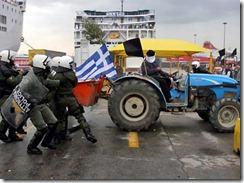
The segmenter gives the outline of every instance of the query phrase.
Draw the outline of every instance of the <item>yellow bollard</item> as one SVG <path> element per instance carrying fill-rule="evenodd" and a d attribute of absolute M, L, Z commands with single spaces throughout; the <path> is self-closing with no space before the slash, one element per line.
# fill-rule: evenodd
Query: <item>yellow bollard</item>
<path fill-rule="evenodd" d="M 240 119 L 239 117 L 236 121 L 236 123 L 234 131 L 234 143 L 233 148 L 236 153 L 240 153 Z"/>
<path fill-rule="evenodd" d="M 138 133 L 136 132 L 129 132 L 128 137 L 128 146 L 131 148 L 139 148 L 139 140 Z"/>

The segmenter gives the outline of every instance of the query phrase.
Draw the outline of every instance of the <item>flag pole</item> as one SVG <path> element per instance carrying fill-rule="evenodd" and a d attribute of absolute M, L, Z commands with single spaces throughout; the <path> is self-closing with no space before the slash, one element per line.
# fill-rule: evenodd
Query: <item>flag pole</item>
<path fill-rule="evenodd" d="M 213 64 L 212 51 L 210 53 L 209 68 L 209 72 L 211 72 L 212 74 L 213 70 Z"/>

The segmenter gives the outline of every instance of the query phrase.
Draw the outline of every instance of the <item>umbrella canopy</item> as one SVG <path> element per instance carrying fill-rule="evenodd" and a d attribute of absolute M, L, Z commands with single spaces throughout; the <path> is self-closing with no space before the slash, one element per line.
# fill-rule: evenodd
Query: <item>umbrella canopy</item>
<path fill-rule="evenodd" d="M 148 50 L 152 50 L 156 52 L 156 56 L 159 57 L 167 58 L 172 57 L 186 56 L 190 56 L 193 54 L 201 52 L 210 52 L 210 50 L 204 48 L 196 44 L 191 43 L 186 41 L 171 39 L 140 39 L 143 52 L 144 56 Z M 117 46 L 108 48 L 110 49 L 108 50 L 116 55 L 120 55 L 125 57 L 127 56 L 123 44 L 118 44 Z"/>

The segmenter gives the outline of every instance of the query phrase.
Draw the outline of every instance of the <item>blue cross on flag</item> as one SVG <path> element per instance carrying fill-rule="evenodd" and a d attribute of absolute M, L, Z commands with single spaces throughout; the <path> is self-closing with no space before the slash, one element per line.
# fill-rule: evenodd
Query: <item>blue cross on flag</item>
<path fill-rule="evenodd" d="M 108 78 L 115 79 L 117 78 L 117 73 L 115 68 L 113 62 L 112 58 L 105 44 L 104 44 L 92 55 L 83 63 L 75 69 L 77 78 L 79 82 L 91 79 L 98 79 L 102 76 L 100 75 L 106 75 Z"/>

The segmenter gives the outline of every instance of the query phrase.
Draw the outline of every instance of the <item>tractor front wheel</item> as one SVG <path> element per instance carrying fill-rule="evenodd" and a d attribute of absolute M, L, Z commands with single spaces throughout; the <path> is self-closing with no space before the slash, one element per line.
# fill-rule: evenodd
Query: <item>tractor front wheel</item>
<path fill-rule="evenodd" d="M 240 104 L 237 100 L 230 98 L 225 98 L 220 100 L 215 102 L 215 103 L 212 107 L 210 113 L 210 117 L 209 119 L 215 129 L 216 129 L 220 132 L 233 132 L 235 125 L 236 121 L 240 116 Z"/>

